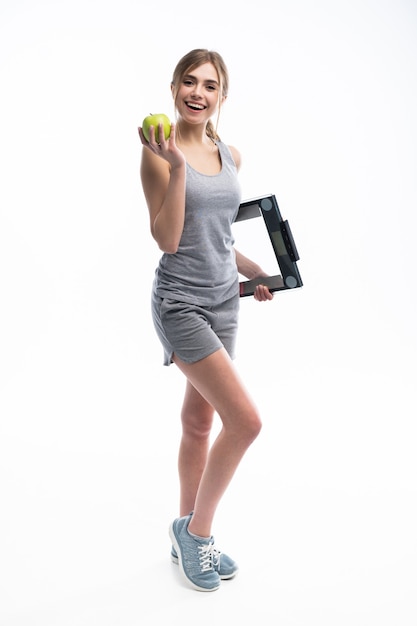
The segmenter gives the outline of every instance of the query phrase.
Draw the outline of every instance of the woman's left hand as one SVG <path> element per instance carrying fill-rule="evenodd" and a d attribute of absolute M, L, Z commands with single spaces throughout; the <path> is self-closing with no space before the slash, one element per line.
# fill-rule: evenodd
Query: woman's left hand
<path fill-rule="evenodd" d="M 265 301 L 272 300 L 274 296 L 273 297 L 273 293 L 271 293 L 266 285 L 258 284 L 260 285 L 257 285 L 254 292 L 254 296 L 255 300 L 260 301 Z"/>

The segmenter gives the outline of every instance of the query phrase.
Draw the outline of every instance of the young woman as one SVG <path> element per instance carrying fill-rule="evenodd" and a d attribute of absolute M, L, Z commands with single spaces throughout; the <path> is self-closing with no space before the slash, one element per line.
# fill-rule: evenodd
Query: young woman
<path fill-rule="evenodd" d="M 155 130 L 152 126 L 148 143 L 139 127 L 139 134 L 142 144 L 141 177 L 144 193 L 149 210 L 151 233 L 163 253 L 156 271 L 152 296 L 152 309 L 155 328 L 163 347 L 165 366 L 174 363 L 186 377 L 186 386 L 181 415 L 182 431 L 178 463 L 180 483 L 180 516 L 171 523 L 172 556 L 194 589 L 211 592 L 219 587 L 221 579 L 233 577 L 237 571 L 237 563 L 214 547 L 212 525 L 216 509 L 245 452 L 260 432 L 261 422 L 257 409 L 237 373 L 233 361 L 239 309 L 239 273 L 250 279 L 266 276 L 259 266 L 234 249 L 231 228 L 237 213 L 241 198 L 237 175 L 241 160 L 239 152 L 221 141 L 211 121 L 212 117 L 219 114 L 228 92 L 228 73 L 222 57 L 216 52 L 197 48 L 185 55 L 179 62 L 174 72 L 171 87 L 177 118 L 168 140 L 163 139 L 162 124 L 159 129 L 159 143 L 155 139 Z M 223 427 L 209 450 L 209 439 L 215 411 L 219 415 Z M 258 285 L 254 296 L 259 302 L 273 298 L 266 286 Z"/>

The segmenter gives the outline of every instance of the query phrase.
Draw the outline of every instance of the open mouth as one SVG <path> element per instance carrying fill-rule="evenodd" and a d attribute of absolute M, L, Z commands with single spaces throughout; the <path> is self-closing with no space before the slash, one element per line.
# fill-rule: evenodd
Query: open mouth
<path fill-rule="evenodd" d="M 191 109 L 192 110 L 197 111 L 204 110 L 206 107 L 204 105 L 192 102 L 186 102 L 187 107 Z"/>

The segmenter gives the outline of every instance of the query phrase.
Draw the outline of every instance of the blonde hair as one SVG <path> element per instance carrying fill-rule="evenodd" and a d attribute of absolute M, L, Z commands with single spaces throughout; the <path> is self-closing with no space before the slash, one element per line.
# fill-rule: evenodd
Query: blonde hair
<path fill-rule="evenodd" d="M 183 77 L 196 68 L 205 63 L 211 63 L 217 71 L 220 86 L 219 93 L 218 109 L 216 125 L 215 128 L 211 120 L 208 121 L 206 128 L 206 134 L 212 141 L 220 140 L 217 130 L 219 119 L 221 106 L 223 99 L 227 97 L 229 85 L 229 77 L 227 68 L 222 57 L 218 52 L 206 49 L 194 49 L 182 57 L 175 68 L 172 80 L 174 103 L 176 104 L 177 94 Z"/>

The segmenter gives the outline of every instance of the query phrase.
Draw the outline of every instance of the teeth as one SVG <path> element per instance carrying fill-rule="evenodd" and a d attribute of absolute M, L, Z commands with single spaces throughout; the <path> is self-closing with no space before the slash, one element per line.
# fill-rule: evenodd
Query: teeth
<path fill-rule="evenodd" d="M 190 106 L 191 108 L 200 109 L 198 110 L 203 110 L 204 108 L 204 106 L 199 104 L 189 103 L 188 102 L 188 106 Z"/>

